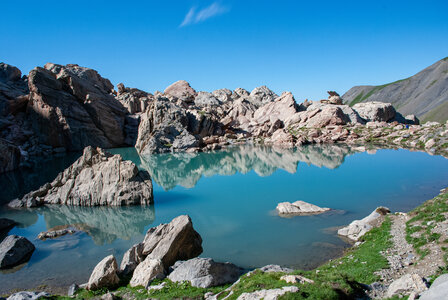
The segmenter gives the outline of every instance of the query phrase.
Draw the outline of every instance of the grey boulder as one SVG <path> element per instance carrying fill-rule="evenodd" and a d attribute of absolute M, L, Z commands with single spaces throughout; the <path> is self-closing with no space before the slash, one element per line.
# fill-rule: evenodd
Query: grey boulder
<path fill-rule="evenodd" d="M 242 269 L 230 263 L 224 263 L 216 262 L 210 258 L 194 258 L 181 263 L 180 263 L 168 277 L 173 282 L 189 281 L 193 287 L 207 288 L 235 282 L 242 273 Z"/>
<path fill-rule="evenodd" d="M 31 256 L 35 249 L 34 245 L 26 238 L 14 235 L 10 235 L 3 240 L 0 245 L 0 269 L 4 269 L 13 267 L 23 262 L 28 260 Z"/>
<path fill-rule="evenodd" d="M 46 292 L 36 292 L 24 291 L 20 291 L 22 292 L 15 293 L 11 295 L 6 299 L 9 300 L 32 300 L 39 299 L 43 297 L 48 297 L 52 296 L 48 293 Z"/>
<path fill-rule="evenodd" d="M 394 108 L 391 103 L 375 102 L 366 102 L 364 103 L 357 103 L 352 107 L 362 118 L 368 122 L 372 121 L 383 122 L 381 121 L 387 122 L 393 120 L 395 117 L 396 112 Z"/>
<path fill-rule="evenodd" d="M 151 259 L 160 259 L 166 269 L 171 266 L 178 260 L 187 260 L 195 257 L 202 253 L 202 237 L 194 230 L 192 222 L 189 216 L 185 215 L 177 217 L 167 224 L 162 224 L 156 227 L 150 228 L 146 234 L 143 243 L 143 254 Z"/>
<path fill-rule="evenodd" d="M 432 284 L 428 290 L 422 293 L 419 299 L 422 300 L 447 300 L 448 298 L 448 274 L 444 274 L 440 276 L 432 283 Z"/>
<path fill-rule="evenodd" d="M 154 279 L 163 279 L 165 276 L 165 270 L 162 261 L 159 259 L 153 259 L 149 257 L 145 257 L 147 258 L 137 266 L 130 281 L 130 287 L 142 286 L 146 288 L 149 286 Z"/>
<path fill-rule="evenodd" d="M 117 275 L 118 268 L 115 256 L 111 255 L 106 257 L 96 265 L 89 279 L 87 286 L 87 290 L 95 290 L 106 287 L 111 287 L 115 286 L 119 283 L 119 279 Z"/>
<path fill-rule="evenodd" d="M 113 155 L 99 148 L 96 149 L 89 146 L 84 149 L 83 155 L 68 168 L 61 172 L 51 184 L 47 183 L 39 189 L 29 193 L 20 200 L 14 200 L 8 205 L 13 208 L 22 207 L 29 207 L 38 206 L 44 204 L 61 204 L 81 206 L 113 206 L 136 205 L 147 205 L 153 203 L 153 194 L 151 178 L 148 172 L 139 170 L 137 166 L 132 162 L 122 160 L 121 155 Z"/>

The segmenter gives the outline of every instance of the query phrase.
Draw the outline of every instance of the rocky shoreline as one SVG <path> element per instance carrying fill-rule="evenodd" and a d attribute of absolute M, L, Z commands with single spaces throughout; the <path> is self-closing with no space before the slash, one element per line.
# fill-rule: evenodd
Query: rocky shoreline
<path fill-rule="evenodd" d="M 36 157 L 81 150 L 88 146 L 105 148 L 133 146 L 142 154 L 184 151 L 205 151 L 231 144 L 249 142 L 288 147 L 293 147 L 313 143 L 338 143 L 361 144 L 369 142 L 427 150 L 432 153 L 446 154 L 446 124 L 430 123 L 420 127 L 416 116 L 402 116 L 388 103 L 377 102 L 359 103 L 352 106 L 344 105 L 340 95 L 331 91 L 327 100 L 297 102 L 291 93 L 285 92 L 279 96 L 265 86 L 255 88 L 251 93 L 239 87 L 234 90 L 222 89 L 211 92 L 196 92 L 186 81 L 178 81 L 166 88 L 164 92 L 150 93 L 118 84 L 116 91 L 109 80 L 100 76 L 97 71 L 73 64 L 63 65 L 48 63 L 43 68 L 37 67 L 24 77 L 16 67 L 0 63 L 0 147 L 5 155 L 0 160 L 0 173 L 31 164 Z"/>
<path fill-rule="evenodd" d="M 337 92 L 330 92 L 327 100 L 297 103 L 292 94 L 285 91 L 280 97 L 263 85 L 250 92 L 240 88 L 233 91 L 223 89 L 212 92 L 196 92 L 186 81 L 179 81 L 166 88 L 164 92 L 149 93 L 119 84 L 116 92 L 110 81 L 102 77 L 94 70 L 74 65 L 47 64 L 44 68 L 37 67 L 27 76 L 22 76 L 17 68 L 1 63 L 0 68 L 0 148 L 4 154 L 0 160 L 0 173 L 10 171 L 33 162 L 34 157 L 79 150 L 85 151 L 74 164 L 58 175 L 54 181 L 10 203 L 13 208 L 35 207 L 46 204 L 58 204 L 82 206 L 98 206 L 145 205 L 153 202 L 152 181 L 148 172 L 139 171 L 136 165 L 116 155 L 111 155 L 99 148 L 134 146 L 140 154 L 148 156 L 159 153 L 211 151 L 238 144 L 250 144 L 289 148 L 310 144 L 327 144 L 342 143 L 357 147 L 359 151 L 374 151 L 379 147 L 410 149 L 448 158 L 448 123 L 429 122 L 421 125 L 415 116 L 401 116 L 390 104 L 377 102 L 359 103 L 351 107 L 343 103 Z M 168 277 L 171 282 L 189 281 L 191 286 L 205 289 L 232 283 L 239 285 L 237 279 L 243 272 L 238 266 L 197 257 L 202 251 L 200 235 L 194 230 L 189 216 L 180 216 L 168 224 L 162 224 L 149 230 L 143 242 L 132 247 L 125 255 L 119 268 L 114 257 L 108 256 L 98 264 L 86 286 L 87 290 L 98 290 L 117 287 L 124 280 L 129 280 L 130 286 L 163 290 L 165 286 L 151 287 L 152 282 Z M 371 229 L 380 226 L 387 213 L 387 209 L 379 209 L 368 217 L 341 230 L 339 234 L 358 241 Z M 369 286 L 371 295 L 383 297 L 408 292 L 397 288 L 395 292 L 389 291 L 398 272 L 380 275 L 386 284 Z M 279 280 L 298 287 L 283 286 L 275 291 L 277 297 L 286 293 L 298 292 L 303 284 L 313 285 L 314 280 L 303 276 Z M 300 211 L 302 203 L 297 202 L 278 210 L 282 214 L 296 214 L 319 213 L 329 210 L 308 205 L 306 213 Z M 265 292 L 256 291 L 240 294 L 237 299 L 254 299 L 271 296 Z M 228 298 L 235 291 L 231 288 L 204 297 L 213 299 L 223 292 Z M 424 282 L 409 292 L 417 295 L 424 291 Z M 31 255 L 27 252 L 17 259 L 16 264 Z M 8 242 L 21 237 L 8 236 L 1 244 Z M 410 280 L 414 282 L 422 279 L 413 275 Z M 391 217 L 395 223 L 400 221 L 400 217 Z"/>

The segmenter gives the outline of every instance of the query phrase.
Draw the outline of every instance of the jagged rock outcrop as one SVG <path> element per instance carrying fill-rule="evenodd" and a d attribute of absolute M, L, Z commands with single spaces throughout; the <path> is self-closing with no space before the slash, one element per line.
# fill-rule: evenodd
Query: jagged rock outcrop
<path fill-rule="evenodd" d="M 271 90 L 266 86 L 262 86 L 255 88 L 249 95 L 250 99 L 249 101 L 257 107 L 261 107 L 275 100 L 275 99 L 279 97 Z"/>
<path fill-rule="evenodd" d="M 377 122 L 387 122 L 392 120 L 395 118 L 396 112 L 394 108 L 390 103 L 376 102 L 366 102 L 364 103 L 360 103 L 356 104 L 352 107 L 365 121 L 370 122 L 370 121 Z"/>
<path fill-rule="evenodd" d="M 168 224 L 162 224 L 156 227 L 150 228 L 146 234 L 143 242 L 135 245 L 128 250 L 124 255 L 120 269 L 120 274 L 125 275 L 133 274 L 130 282 L 131 286 L 137 286 L 141 285 L 146 287 L 156 278 L 164 278 L 167 271 L 177 260 L 187 260 L 195 257 L 202 253 L 202 240 L 199 234 L 194 230 L 192 222 L 189 216 L 182 215 L 175 218 Z"/>
<path fill-rule="evenodd" d="M 129 249 L 127 250 L 123 256 L 123 258 L 119 268 L 120 274 L 127 275 L 132 274 L 137 266 L 144 260 L 144 257 L 142 252 L 143 250 L 143 245 L 144 244 L 140 243 L 133 246 Z"/>
<path fill-rule="evenodd" d="M 386 214 L 390 213 L 390 209 L 383 207 L 378 207 L 368 216 L 360 220 L 356 220 L 351 223 L 346 227 L 342 228 L 338 230 L 338 235 L 345 237 L 353 241 L 357 241 L 364 235 L 374 227 L 380 225 Z"/>
<path fill-rule="evenodd" d="M 89 279 L 87 286 L 87 290 L 95 290 L 103 288 L 107 288 L 116 286 L 119 282 L 119 278 L 117 274 L 118 268 L 116 260 L 112 254 L 106 257 L 96 265 Z"/>
<path fill-rule="evenodd" d="M 19 167 L 21 159 L 21 153 L 19 148 L 6 140 L 0 138 L 0 154 L 1 152 L 0 161 L 0 173 L 1 173 L 13 170 Z"/>
<path fill-rule="evenodd" d="M 193 103 L 197 94 L 197 92 L 191 87 L 189 83 L 184 80 L 180 80 L 176 82 L 167 87 L 164 92 L 165 96 L 166 96 L 170 99 L 175 100 L 180 100 L 187 103 Z"/>
<path fill-rule="evenodd" d="M 199 92 L 195 98 L 194 103 L 195 105 L 199 107 L 212 106 L 217 106 L 221 104 L 221 100 L 220 102 L 212 93 L 206 92 Z"/>
<path fill-rule="evenodd" d="M 69 150 L 80 150 L 89 145 L 107 148 L 123 146 L 125 138 L 124 134 L 125 110 L 120 102 L 113 96 L 113 86 L 109 80 L 103 78 L 94 70 L 74 65 L 63 66 L 49 63 L 43 68 L 38 67 L 30 72 L 29 77 L 30 100 L 27 109 L 30 120 L 41 142 L 54 147 L 63 147 Z"/>
<path fill-rule="evenodd" d="M 140 154 L 145 154 L 160 153 L 174 151 L 184 151 L 190 148 L 195 148 L 200 146 L 202 137 L 207 136 L 219 131 L 218 125 L 211 115 L 203 111 L 187 110 L 171 102 L 165 98 L 160 97 L 155 100 L 144 114 L 142 114 L 138 132 L 138 138 L 135 146 Z"/>
<path fill-rule="evenodd" d="M 89 146 L 84 149 L 83 155 L 68 168 L 59 174 L 53 182 L 45 184 L 40 189 L 27 194 L 21 200 L 17 199 L 10 202 L 9 207 L 32 207 L 47 204 L 61 204 L 83 206 L 97 206 L 101 205 L 112 206 L 135 205 L 147 205 L 153 202 L 152 184 L 151 179 L 148 173 L 144 171 L 139 171 L 136 165 L 130 161 L 123 161 L 120 155 L 113 155 L 100 149 L 96 149 Z"/>
<path fill-rule="evenodd" d="M 150 228 L 146 234 L 143 243 L 144 247 L 142 253 L 151 259 L 160 259 L 166 269 L 171 266 L 178 260 L 187 260 L 195 257 L 202 253 L 202 237 L 193 229 L 193 224 L 189 216 L 185 215 L 182 215 L 175 218 L 168 224 L 162 224 L 156 227 Z"/>
<path fill-rule="evenodd" d="M 225 89 L 219 89 L 212 92 L 213 96 L 217 99 L 223 103 L 224 103 L 231 100 L 232 95 L 232 91 L 224 88 Z"/>
<path fill-rule="evenodd" d="M 117 85 L 118 91 L 116 98 L 120 101 L 123 106 L 128 112 L 130 114 L 140 113 L 145 111 L 148 106 L 149 106 L 150 102 L 154 100 L 154 96 L 151 94 L 141 90 L 134 88 L 125 87 L 123 83 L 120 83 Z"/>
<path fill-rule="evenodd" d="M 287 217 L 299 215 L 307 215 L 318 214 L 326 212 L 330 210 L 330 208 L 323 207 L 323 208 L 303 201 L 297 201 L 292 203 L 288 202 L 284 202 L 280 203 L 277 205 L 276 210 L 281 217 Z"/>
<path fill-rule="evenodd" d="M 18 112 L 25 109 L 28 101 L 28 94 L 29 92 L 27 82 L 27 78 L 22 76 L 21 72 L 18 68 L 4 63 L 0 63 L 0 117 L 4 117 L 10 114 L 14 115 Z"/>
<path fill-rule="evenodd" d="M 0 244 L 0 269 L 5 269 L 13 267 L 19 264 L 28 260 L 31 256 L 35 249 L 34 245 L 26 238 L 14 235 L 8 235 Z"/>
<path fill-rule="evenodd" d="M 143 114 L 140 122 L 138 138 L 135 147 L 142 154 L 147 154 L 167 152 L 173 150 L 185 150 L 192 147 L 198 147 L 200 143 L 199 137 L 195 136 L 188 131 L 189 118 L 186 110 L 172 103 L 166 99 L 160 98 L 153 102 L 149 109 Z"/>
<path fill-rule="evenodd" d="M 279 97 L 274 100 L 269 102 L 255 111 L 251 122 L 256 124 L 252 125 L 255 126 L 265 125 L 268 129 L 267 133 L 271 135 L 274 132 L 271 128 L 275 125 L 278 120 L 281 123 L 276 127 L 283 127 L 286 120 L 294 115 L 298 110 L 298 106 L 293 96 L 290 92 L 285 92 Z M 258 132 L 257 135 L 261 135 Z M 252 131 L 255 132 L 256 130 Z"/>
<path fill-rule="evenodd" d="M 242 273 L 242 269 L 231 263 L 224 263 L 216 262 L 210 258 L 195 258 L 182 262 L 176 263 L 173 270 L 168 277 L 171 281 L 176 282 L 189 281 L 193 287 L 207 288 L 236 282 Z"/>

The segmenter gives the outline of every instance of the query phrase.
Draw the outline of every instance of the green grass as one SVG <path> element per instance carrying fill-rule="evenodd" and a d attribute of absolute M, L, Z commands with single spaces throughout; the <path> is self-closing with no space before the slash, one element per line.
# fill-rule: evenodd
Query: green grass
<path fill-rule="evenodd" d="M 289 284 L 279 280 L 283 273 L 264 273 L 260 271 L 256 271 L 249 276 L 245 275 L 241 278 L 240 282 L 232 288 L 233 293 L 228 299 L 235 299 L 244 292 L 248 293 L 263 289 L 270 289 L 279 288 L 290 285 L 295 285 L 299 287 L 299 293 L 283 295 L 280 299 L 336 299 L 353 298 L 362 293 L 361 283 L 368 284 L 378 280 L 378 276 L 372 273 L 388 267 L 387 259 L 382 256 L 380 252 L 385 250 L 392 246 L 390 233 L 391 223 L 390 219 L 386 218 L 382 225 L 378 228 L 373 229 L 362 238 L 364 242 L 359 247 L 348 250 L 346 254 L 341 258 L 335 260 L 323 265 L 316 270 L 308 271 L 302 271 L 298 270 L 292 273 L 314 280 L 315 284 Z"/>
<path fill-rule="evenodd" d="M 436 80 L 438 79 L 434 80 L 425 88 L 428 89 L 435 84 L 438 80 Z"/>
<path fill-rule="evenodd" d="M 410 78 L 407 78 L 399 80 L 393 82 L 377 86 L 373 87 L 364 97 L 362 92 L 355 97 L 349 105 L 350 106 L 352 106 L 358 103 L 362 102 L 370 97 L 375 93 L 390 85 L 405 81 L 406 80 Z"/>
<path fill-rule="evenodd" d="M 410 212 L 409 215 L 413 217 L 406 223 L 406 239 L 414 248 L 421 258 L 423 258 L 430 253 L 424 246 L 431 242 L 439 243 L 441 235 L 438 233 L 431 232 L 438 223 L 443 221 L 447 218 L 442 214 L 448 212 L 448 193 L 443 193 L 419 206 Z M 444 244 L 447 241 L 443 241 Z"/>
<path fill-rule="evenodd" d="M 363 97 L 363 92 L 361 92 L 361 93 L 357 95 L 354 99 L 349 105 L 350 106 L 352 106 L 362 101 Z"/>

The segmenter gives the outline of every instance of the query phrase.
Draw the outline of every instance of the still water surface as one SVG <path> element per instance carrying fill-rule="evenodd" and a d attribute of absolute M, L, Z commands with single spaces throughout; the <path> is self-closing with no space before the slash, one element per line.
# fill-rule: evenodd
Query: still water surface
<path fill-rule="evenodd" d="M 203 238 L 203 257 L 211 257 L 218 261 L 230 261 L 242 267 L 251 268 L 273 263 L 291 267 L 309 269 L 317 266 L 326 260 L 340 254 L 348 245 L 335 235 L 335 228 L 365 216 L 378 206 L 383 205 L 394 211 L 407 211 L 436 195 L 448 182 L 448 161 L 442 157 L 404 150 L 379 150 L 375 153 L 357 153 L 347 146 L 326 145 L 304 147 L 294 150 L 275 149 L 267 147 L 242 146 L 215 152 L 192 154 L 163 154 L 140 158 L 134 148 L 114 149 L 110 151 L 134 162 L 141 168 L 148 170 L 153 179 L 155 204 L 149 207 L 95 208 L 55 206 L 13 211 L 2 208 L 0 217 L 12 218 L 21 224 L 9 233 L 28 237 L 37 247 L 30 261 L 17 269 L 0 272 L 0 293 L 16 288 L 32 288 L 42 284 L 53 286 L 67 286 L 74 282 L 86 282 L 96 263 L 107 255 L 114 254 L 120 263 L 122 255 L 130 246 L 141 241 L 148 228 L 164 223 L 181 214 L 190 214 L 196 229 Z M 78 155 L 74 154 L 44 162 L 31 171 L 11 172 L 0 177 L 0 200 L 3 204 L 51 180 L 76 159 Z M 290 218 L 279 218 L 274 211 L 278 202 L 300 200 L 335 209 L 322 215 Z M 40 241 L 36 238 L 39 233 L 59 225 L 76 225 L 85 231 L 53 240 Z"/>

